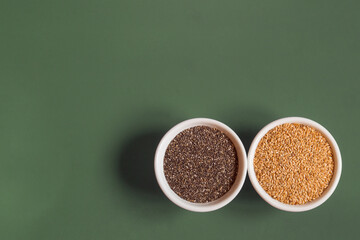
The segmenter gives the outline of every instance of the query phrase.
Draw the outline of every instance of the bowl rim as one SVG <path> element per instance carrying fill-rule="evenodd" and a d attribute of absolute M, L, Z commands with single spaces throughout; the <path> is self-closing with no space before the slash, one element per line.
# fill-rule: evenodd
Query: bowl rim
<path fill-rule="evenodd" d="M 228 204 L 237 196 L 244 184 L 247 172 L 247 158 L 246 151 L 243 144 L 237 134 L 229 127 L 223 123 L 213 119 L 207 118 L 192 118 L 179 123 L 170 129 L 163 137 L 160 141 L 157 147 L 154 158 L 154 167 L 156 179 L 161 189 L 168 199 L 180 207 L 190 211 L 199 212 L 207 212 L 216 210 Z M 216 128 L 227 135 L 233 143 L 236 149 L 238 158 L 238 172 L 234 183 L 229 191 L 225 195 L 214 201 L 207 203 L 193 203 L 183 199 L 176 194 L 170 187 L 166 180 L 163 169 L 164 158 L 165 152 L 170 142 L 176 135 L 184 130 L 196 126 L 207 126 Z"/>
<path fill-rule="evenodd" d="M 342 168 L 342 162 L 340 150 L 335 140 L 328 130 L 318 123 L 312 120 L 306 118 L 300 117 L 286 117 L 274 121 L 268 124 L 260 130 L 253 140 L 250 146 L 248 153 L 248 175 L 253 187 L 260 196 L 262 198 L 268 203 L 274 207 L 284 211 L 293 212 L 301 212 L 310 210 L 316 208 L 322 204 L 332 195 L 336 188 L 340 179 Z M 271 197 L 260 185 L 255 174 L 253 162 L 256 149 L 262 137 L 270 130 L 277 126 L 281 125 L 286 123 L 297 123 L 306 125 L 314 128 L 323 134 L 328 141 L 332 149 L 334 157 L 335 167 L 334 174 L 331 180 L 329 185 L 322 195 L 318 198 L 314 200 L 304 204 L 300 205 L 292 205 L 283 203 Z"/>

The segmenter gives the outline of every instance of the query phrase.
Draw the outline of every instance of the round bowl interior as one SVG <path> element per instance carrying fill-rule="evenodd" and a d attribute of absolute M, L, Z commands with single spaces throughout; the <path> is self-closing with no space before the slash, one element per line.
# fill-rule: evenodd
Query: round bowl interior
<path fill-rule="evenodd" d="M 324 127 L 317 123 L 309 119 L 304 118 L 300 117 L 290 117 L 286 118 L 283 118 L 270 123 L 266 126 L 257 134 L 252 143 L 249 150 L 248 155 L 248 170 L 249 178 L 254 188 L 261 197 L 267 202 L 274 207 L 285 211 L 294 212 L 300 212 L 309 210 L 315 208 L 319 206 L 327 200 L 332 194 L 336 188 L 340 178 L 342 166 L 341 156 L 339 148 L 335 140 L 332 136 Z M 329 143 L 333 152 L 334 159 L 335 165 L 334 174 L 329 185 L 320 197 L 316 199 L 305 204 L 299 205 L 292 205 L 283 203 L 271 197 L 261 186 L 256 176 L 253 162 L 255 154 L 256 149 L 260 141 L 265 134 L 270 130 L 277 126 L 281 125 L 286 123 L 294 123 L 303 124 L 314 128 L 323 134 Z"/>
<path fill-rule="evenodd" d="M 161 140 L 158 146 L 155 154 L 154 165 L 157 182 L 164 193 L 172 202 L 181 207 L 188 210 L 198 212 L 206 212 L 218 209 L 224 206 L 236 197 L 243 185 L 245 180 L 247 169 L 247 161 L 245 149 L 241 141 L 234 131 L 224 124 L 215 120 L 204 118 L 197 118 L 193 119 L 187 120 L 178 124 L 168 131 Z M 163 168 L 165 152 L 168 146 L 175 136 L 184 130 L 196 126 L 206 126 L 218 129 L 227 135 L 233 143 L 236 149 L 238 158 L 238 172 L 234 183 L 230 190 L 222 197 L 214 201 L 207 203 L 193 203 L 183 199 L 176 194 L 170 187 L 165 177 Z"/>

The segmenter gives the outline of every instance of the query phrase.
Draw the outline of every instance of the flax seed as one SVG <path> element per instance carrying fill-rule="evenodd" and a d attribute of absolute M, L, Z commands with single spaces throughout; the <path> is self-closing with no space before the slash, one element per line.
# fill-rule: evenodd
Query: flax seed
<path fill-rule="evenodd" d="M 331 147 L 327 140 L 320 132 L 313 128 L 305 125 L 293 123 L 291 124 L 284 124 L 271 129 L 260 141 L 255 152 L 254 163 L 254 167 L 257 179 L 264 190 L 273 198 L 284 203 L 294 205 L 300 205 L 311 201 L 319 197 L 326 190 L 333 176 L 335 166 L 333 154 Z"/>

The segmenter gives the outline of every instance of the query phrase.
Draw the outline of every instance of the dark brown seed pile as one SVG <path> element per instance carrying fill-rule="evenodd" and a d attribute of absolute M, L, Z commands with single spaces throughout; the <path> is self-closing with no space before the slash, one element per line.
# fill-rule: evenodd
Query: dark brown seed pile
<path fill-rule="evenodd" d="M 165 176 L 170 187 L 175 193 L 185 200 L 196 203 L 205 203 L 213 201 L 221 197 L 229 191 L 235 180 L 237 174 L 238 162 L 236 150 L 230 139 L 223 133 L 217 129 L 204 126 L 197 126 L 185 130 L 178 134 L 170 143 L 166 151 L 164 161 L 164 170 Z"/>

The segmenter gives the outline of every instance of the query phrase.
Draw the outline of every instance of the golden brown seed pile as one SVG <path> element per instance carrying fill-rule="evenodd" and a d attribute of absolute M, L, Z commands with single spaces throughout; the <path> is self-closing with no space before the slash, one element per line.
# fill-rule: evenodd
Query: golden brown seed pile
<path fill-rule="evenodd" d="M 213 201 L 219 198 L 229 191 L 235 180 L 237 174 L 238 164 L 237 154 L 234 146 L 230 139 L 223 133 L 217 129 L 204 126 L 197 126 L 185 130 L 178 134 L 170 143 L 166 151 L 164 161 L 164 173 L 167 181 L 171 189 L 182 198 L 189 201 L 197 203 L 204 203 Z"/>
<path fill-rule="evenodd" d="M 330 146 L 326 139 L 320 132 L 313 128 L 302 124 L 283 124 L 272 129 L 261 139 L 256 150 L 254 160 L 254 167 L 257 178 L 263 189 L 273 198 L 284 203 L 294 205 L 304 204 L 319 197 L 328 186 L 332 178 L 334 170 L 334 163 L 333 154 Z"/>

